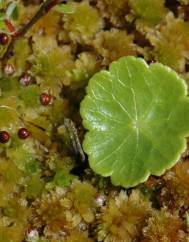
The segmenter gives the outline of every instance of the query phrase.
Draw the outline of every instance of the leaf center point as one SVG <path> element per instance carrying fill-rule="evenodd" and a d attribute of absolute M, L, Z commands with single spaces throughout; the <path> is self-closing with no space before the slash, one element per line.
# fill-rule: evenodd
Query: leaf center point
<path fill-rule="evenodd" d="M 138 130 L 140 126 L 139 122 L 136 120 L 135 120 L 132 125 L 133 128 Z"/>

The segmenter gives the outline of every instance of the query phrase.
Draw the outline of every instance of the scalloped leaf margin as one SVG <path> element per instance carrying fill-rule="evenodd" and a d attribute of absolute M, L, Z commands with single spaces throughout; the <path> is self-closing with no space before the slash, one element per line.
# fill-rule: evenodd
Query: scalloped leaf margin
<path fill-rule="evenodd" d="M 189 134 L 189 99 L 187 96 L 187 87 L 184 80 L 179 77 L 176 72 L 165 66 L 159 63 L 151 64 L 149 67 L 143 59 L 130 56 L 121 58 L 110 65 L 109 71 L 103 70 L 93 76 L 90 80 L 87 89 L 87 93 L 84 99 L 81 103 L 80 111 L 84 126 L 88 131 L 85 136 L 83 144 L 83 149 L 89 157 L 89 163 L 91 168 L 97 173 L 105 177 L 111 177 L 113 185 L 120 185 L 126 188 L 135 186 L 142 182 L 146 181 L 150 174 L 160 176 L 178 161 L 181 155 L 186 150 L 186 138 Z"/>

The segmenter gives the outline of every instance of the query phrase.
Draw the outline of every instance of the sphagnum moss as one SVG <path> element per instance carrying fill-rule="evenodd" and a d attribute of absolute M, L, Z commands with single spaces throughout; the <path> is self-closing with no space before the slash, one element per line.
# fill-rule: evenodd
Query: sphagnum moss
<path fill-rule="evenodd" d="M 144 239 L 141 241 L 145 242 L 160 241 L 160 242 L 169 241 L 179 241 L 186 242 L 188 241 L 188 237 L 187 233 L 184 232 L 185 226 L 183 222 L 179 217 L 177 214 L 172 214 L 163 209 L 160 211 L 155 211 L 153 215 L 148 221 L 148 227 L 147 225 L 144 229 L 143 227 L 143 233 Z"/>
<path fill-rule="evenodd" d="M 151 214 L 152 210 L 150 202 L 146 200 L 140 192 L 136 190 L 132 192 L 128 199 L 128 197 L 122 190 L 118 196 L 110 198 L 105 207 L 103 207 L 101 213 L 99 217 L 99 221 L 98 232 L 97 237 L 98 241 L 113 242 L 113 241 L 122 242 L 131 242 L 135 239 L 140 238 L 142 232 L 142 228 L 147 224 L 146 220 L 148 219 Z M 140 204 L 140 206 L 137 205 Z"/>
<path fill-rule="evenodd" d="M 102 31 L 96 35 L 95 39 L 94 40 L 94 44 L 93 44 L 95 49 L 103 58 L 102 64 L 106 66 L 107 65 L 123 56 L 132 55 L 136 55 L 137 51 L 137 46 L 135 45 L 133 40 L 134 38 L 135 37 L 130 34 L 126 34 L 128 33 L 125 31 L 113 28 L 109 30 L 111 31 Z"/>
<path fill-rule="evenodd" d="M 126 22 L 125 16 L 129 11 L 128 0 L 116 0 L 118 1 L 110 0 L 98 0 L 97 3 L 97 7 L 99 8 L 101 16 L 105 18 L 106 18 L 110 21 L 112 25 L 119 28 L 125 26 Z"/>
<path fill-rule="evenodd" d="M 90 170 L 87 164 L 82 163 L 73 152 L 69 136 L 64 125 L 64 118 L 71 118 L 78 129 L 78 134 L 81 141 L 84 133 L 79 114 L 79 104 L 84 95 L 84 89 L 90 77 L 101 69 L 106 69 L 111 62 L 125 55 L 141 56 L 149 62 L 159 61 L 173 68 L 187 79 L 188 75 L 188 0 L 177 1 L 121 0 L 111 0 L 73 1 L 73 14 L 60 13 L 53 9 L 38 21 L 27 31 L 25 36 L 21 35 L 14 39 L 15 31 L 25 26 L 38 10 L 42 1 L 37 0 L 25 1 L 18 1 L 14 11 L 9 17 L 5 15 L 7 8 L 16 1 L 9 1 L 0 1 L 1 16 L 0 25 L 0 53 L 1 57 L 0 86 L 0 131 L 5 131 L 10 135 L 7 143 L 0 142 L 0 242 L 91 242 L 95 241 L 120 242 L 139 241 L 143 242 L 158 241 L 175 241 L 188 242 L 189 233 L 186 219 L 189 208 L 188 199 L 189 194 L 188 181 L 188 160 L 187 155 L 172 169 L 167 171 L 162 177 L 150 177 L 148 181 L 138 187 L 120 192 L 120 188 L 110 185 L 108 178 L 101 179 Z M 48 105 L 42 105 L 40 101 L 40 95 L 46 93 L 52 97 Z M 31 133 L 26 139 L 20 139 L 17 132 L 24 127 Z M 5 59 L 3 57 L 12 39 L 16 40 Z"/>

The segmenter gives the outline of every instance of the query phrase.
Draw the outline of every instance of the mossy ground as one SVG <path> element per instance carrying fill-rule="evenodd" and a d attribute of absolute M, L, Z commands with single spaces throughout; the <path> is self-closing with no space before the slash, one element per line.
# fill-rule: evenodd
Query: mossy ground
<path fill-rule="evenodd" d="M 88 166 L 87 161 L 83 162 L 77 144 L 75 150 L 73 144 L 74 130 L 71 135 L 65 123 L 65 118 L 71 119 L 74 123 L 81 141 L 85 132 L 82 126 L 79 111 L 80 102 L 85 94 L 85 88 L 90 77 L 99 70 L 107 68 L 110 63 L 122 56 L 131 55 L 143 57 L 148 63 L 158 61 L 169 66 L 175 70 L 188 81 L 189 77 L 188 65 L 189 61 L 189 5 L 188 1 L 140 0 L 85 0 L 72 2 L 76 11 L 72 14 L 61 14 L 53 9 L 32 27 L 26 36 L 16 42 L 14 48 L 14 55 L 5 63 L 14 67 L 14 73 L 7 72 L 4 65 L 0 77 L 0 130 L 7 130 L 12 137 L 7 144 L 0 144 L 0 242 L 90 242 L 94 241 L 115 242 L 131 242 L 135 241 L 148 242 L 189 242 L 189 171 L 188 150 L 183 156 L 177 165 L 161 177 L 150 177 L 147 182 L 133 189 L 127 190 L 112 186 L 109 180 L 95 175 Z M 12 21 L 16 28 L 23 26 L 33 15 L 38 9 L 41 1 L 36 0 L 26 1 L 19 1 L 18 10 L 18 17 Z M 31 134 L 26 140 L 20 140 L 17 135 L 18 129 L 25 126 Z M 48 93 L 52 98 L 50 104 L 46 106 L 41 105 L 40 100 L 41 93 Z M 21 78 L 26 74 L 32 77 L 28 86 L 23 85 Z M 6 50 L 6 46 L 0 48 L 1 56 Z M 5 1 L 4 9 L 12 1 Z"/>

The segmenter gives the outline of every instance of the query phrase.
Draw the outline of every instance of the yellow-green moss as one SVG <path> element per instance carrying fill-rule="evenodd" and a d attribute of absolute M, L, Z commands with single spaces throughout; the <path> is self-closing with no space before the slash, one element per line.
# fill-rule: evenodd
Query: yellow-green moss
<path fill-rule="evenodd" d="M 82 2 L 74 4 L 75 9 L 74 13 L 69 15 L 65 15 L 63 18 L 64 24 L 64 28 L 67 30 L 72 41 L 82 43 L 89 43 L 98 31 L 99 32 L 103 27 L 103 20 L 100 16 L 96 8 L 90 6 L 88 1 L 82 1 Z"/>

